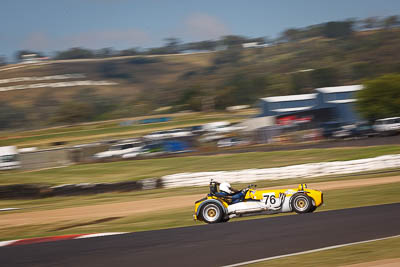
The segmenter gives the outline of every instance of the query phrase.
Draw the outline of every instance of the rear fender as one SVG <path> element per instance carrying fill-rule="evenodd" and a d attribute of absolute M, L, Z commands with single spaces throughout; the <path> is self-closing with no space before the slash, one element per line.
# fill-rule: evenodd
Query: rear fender
<path fill-rule="evenodd" d="M 209 203 L 212 203 L 217 205 L 223 210 L 224 214 L 227 214 L 227 210 L 225 206 L 221 203 L 221 201 L 214 199 L 208 199 L 204 201 L 197 207 L 196 212 L 196 217 L 199 218 L 200 212 L 203 206 Z"/>

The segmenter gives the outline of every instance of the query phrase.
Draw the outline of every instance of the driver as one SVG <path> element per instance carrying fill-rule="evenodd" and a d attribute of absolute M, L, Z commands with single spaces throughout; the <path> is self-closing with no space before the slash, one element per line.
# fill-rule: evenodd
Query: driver
<path fill-rule="evenodd" d="M 232 200 L 232 204 L 238 203 L 239 202 L 243 199 L 244 195 L 242 191 L 232 188 L 230 184 L 226 182 L 222 182 L 219 186 L 219 195 L 233 199 Z"/>

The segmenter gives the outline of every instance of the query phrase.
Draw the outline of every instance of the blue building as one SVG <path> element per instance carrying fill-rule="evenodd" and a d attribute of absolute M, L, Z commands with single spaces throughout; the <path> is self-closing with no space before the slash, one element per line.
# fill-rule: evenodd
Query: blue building
<path fill-rule="evenodd" d="M 258 117 L 273 116 L 277 119 L 279 119 L 291 116 L 304 117 L 313 117 L 312 121 L 316 123 L 335 121 L 345 124 L 351 124 L 360 120 L 360 118 L 356 111 L 354 104 L 356 100 L 356 92 L 362 89 L 362 85 L 352 85 L 350 86 L 327 87 L 314 89 L 316 93 L 308 94 L 268 97 L 260 99 L 260 106 L 262 111 Z"/>
<path fill-rule="evenodd" d="M 357 112 L 355 107 L 356 97 L 356 92 L 362 89 L 362 85 L 353 85 L 351 86 L 325 87 L 316 89 L 317 93 L 317 104 L 316 109 L 331 109 L 333 113 L 332 114 L 336 121 L 345 124 L 349 124 L 354 123 L 361 120 L 361 119 Z"/>
<path fill-rule="evenodd" d="M 280 116 L 313 109 L 317 104 L 317 94 L 312 94 L 291 95 L 283 96 L 278 96 L 262 98 L 260 103 L 262 111 L 259 117 L 270 116 Z"/>

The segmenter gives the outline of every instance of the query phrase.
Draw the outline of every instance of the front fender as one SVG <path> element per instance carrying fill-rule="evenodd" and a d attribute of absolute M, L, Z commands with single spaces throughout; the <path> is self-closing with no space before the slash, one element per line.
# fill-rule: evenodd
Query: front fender
<path fill-rule="evenodd" d="M 310 197 L 311 197 L 314 202 L 313 204 L 317 207 L 321 206 L 323 203 L 323 193 L 321 191 L 313 190 L 308 190 L 304 192 Z"/>

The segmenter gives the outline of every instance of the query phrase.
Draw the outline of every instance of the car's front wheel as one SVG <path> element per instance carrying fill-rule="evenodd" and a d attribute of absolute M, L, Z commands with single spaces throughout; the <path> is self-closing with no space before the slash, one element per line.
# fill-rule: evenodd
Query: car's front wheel
<path fill-rule="evenodd" d="M 220 206 L 216 204 L 212 203 L 207 203 L 209 204 L 206 204 L 202 207 L 201 212 L 202 219 L 207 223 L 211 224 L 212 223 L 217 223 L 221 221 L 224 215 L 222 210 Z"/>
<path fill-rule="evenodd" d="M 296 213 L 307 213 L 311 211 L 312 207 L 313 207 L 311 198 L 304 194 L 298 193 L 293 196 L 291 201 L 291 205 L 293 209 Z"/>

